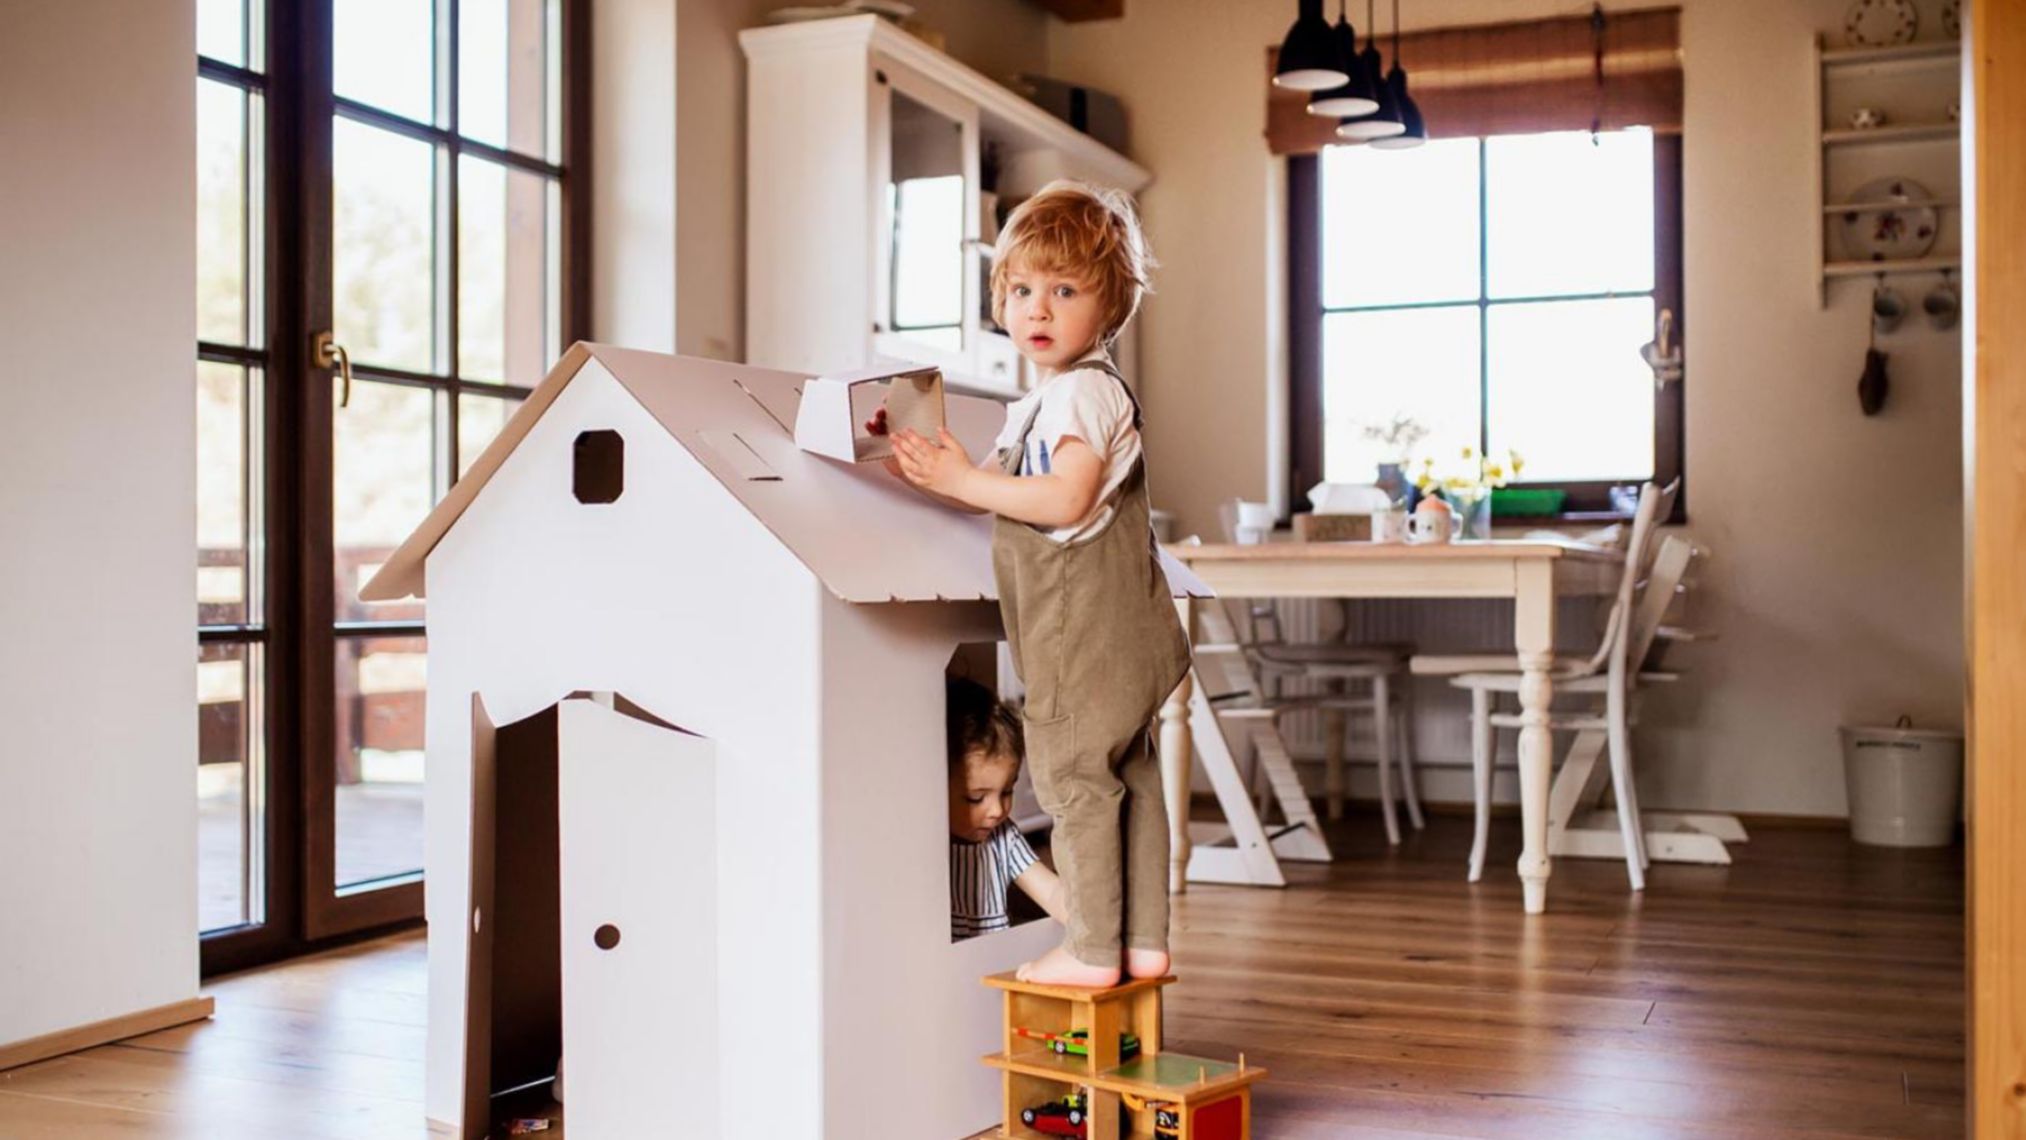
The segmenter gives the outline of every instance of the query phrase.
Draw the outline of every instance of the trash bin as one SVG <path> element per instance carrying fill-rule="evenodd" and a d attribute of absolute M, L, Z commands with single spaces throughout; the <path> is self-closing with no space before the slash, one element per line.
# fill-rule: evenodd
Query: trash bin
<path fill-rule="evenodd" d="M 1952 842 L 1961 811 L 1963 778 L 1963 735 L 1960 731 L 1913 728 L 1909 718 L 1903 717 L 1892 727 L 1844 726 L 1840 729 L 1845 765 L 1852 839 L 1861 844 L 1900 847 L 1946 846 Z"/>

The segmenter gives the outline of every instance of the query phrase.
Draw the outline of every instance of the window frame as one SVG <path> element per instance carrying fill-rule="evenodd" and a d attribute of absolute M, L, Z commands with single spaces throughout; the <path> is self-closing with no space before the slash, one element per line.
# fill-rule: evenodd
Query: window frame
<path fill-rule="evenodd" d="M 266 798 L 260 922 L 197 934 L 203 977 L 271 962 L 420 922 L 422 876 L 389 889 L 333 896 L 330 874 L 334 837 L 328 772 L 334 755 L 334 645 L 343 637 L 426 636 L 425 622 L 334 622 L 331 372 L 310 361 L 311 332 L 331 328 L 332 123 L 335 115 L 417 136 L 420 125 L 333 93 L 333 0 L 248 0 L 249 19 L 261 20 L 264 57 L 241 67 L 198 56 L 198 75 L 265 93 L 260 200 L 247 206 L 260 222 L 245 237 L 263 267 L 262 288 L 248 293 L 265 337 L 246 347 L 199 342 L 198 359 L 258 369 L 261 396 L 255 423 L 261 467 L 246 472 L 264 511 L 250 539 L 261 547 L 264 612 L 252 625 L 198 628 L 200 644 L 258 644 L 262 657 L 259 754 Z M 425 128 L 431 144 L 447 147 L 452 180 L 462 153 L 558 176 L 560 196 L 560 350 L 589 335 L 591 238 L 590 0 L 560 0 L 562 154 L 554 164 L 456 135 L 455 126 Z M 458 394 L 525 397 L 528 387 L 463 379 L 456 364 L 456 212 L 447 216 L 453 292 L 446 300 L 452 364 L 446 372 L 410 373 L 360 363 L 357 377 L 429 390 L 449 402 L 450 484 L 457 480 Z M 435 0 L 448 16 L 449 51 L 455 60 L 458 0 Z"/>
<path fill-rule="evenodd" d="M 1287 157 L 1289 399 L 1287 497 L 1290 511 L 1323 476 L 1323 330 L 1325 315 L 1322 278 L 1322 182 L 1320 154 L 1312 153 Z M 1654 312 L 1673 312 L 1672 338 L 1677 345 L 1685 340 L 1681 207 L 1682 139 L 1678 133 L 1654 134 Z M 1653 479 L 1660 483 L 1684 480 L 1670 523 L 1686 521 L 1684 378 L 1655 386 Z M 1554 518 L 1564 521 L 1601 521 L 1628 517 L 1610 506 L 1609 489 L 1623 481 L 1523 482 L 1512 485 L 1567 490 L 1565 509 Z M 1537 298 L 1488 298 L 1485 282 L 1489 270 L 1480 257 L 1477 307 L 1481 316 L 1492 306 Z M 1487 186 L 1481 138 L 1478 205 L 1481 245 L 1487 216 Z M 1488 384 L 1488 346 L 1480 349 L 1479 378 L 1481 392 Z M 1488 399 L 1480 410 L 1479 445 L 1486 439 Z M 1394 306 L 1357 306 L 1362 310 L 1419 307 L 1411 303 Z M 1579 300 L 1573 295 L 1541 300 Z"/>

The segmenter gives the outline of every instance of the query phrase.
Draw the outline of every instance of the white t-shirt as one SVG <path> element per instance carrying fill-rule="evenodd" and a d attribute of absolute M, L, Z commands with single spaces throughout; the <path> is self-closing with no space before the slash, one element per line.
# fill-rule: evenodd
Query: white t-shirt
<path fill-rule="evenodd" d="M 1110 520 L 1116 508 L 1116 494 L 1142 453 L 1141 435 L 1134 425 L 1133 404 L 1120 382 L 1099 368 L 1077 368 L 1058 374 L 1008 407 L 1007 420 L 993 447 L 1000 453 L 1013 446 L 1030 413 L 1039 405 L 1020 470 L 1021 475 L 1049 474 L 1052 455 L 1063 437 L 1074 436 L 1091 448 L 1104 464 L 1099 497 L 1087 516 L 1071 525 L 1045 531 L 1052 540 L 1065 543 L 1097 532 Z"/>

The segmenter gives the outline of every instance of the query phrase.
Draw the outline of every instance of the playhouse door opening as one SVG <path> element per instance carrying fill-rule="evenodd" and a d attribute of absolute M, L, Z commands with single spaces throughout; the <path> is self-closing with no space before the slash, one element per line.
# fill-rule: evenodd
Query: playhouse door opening
<path fill-rule="evenodd" d="M 1045 917 L 1045 912 L 1014 881 L 1014 874 L 1031 859 L 1050 865 L 1047 839 L 1050 822 L 1035 800 L 1029 771 L 1021 760 L 1019 693 L 1003 641 L 959 644 L 946 669 L 945 754 L 937 770 L 947 782 L 952 943 L 987 935 Z"/>
<path fill-rule="evenodd" d="M 483 1137 L 495 1131 L 495 1121 L 508 1112 L 540 1113 L 550 1099 L 545 1085 L 555 1077 L 563 1046 L 557 711 L 555 707 L 495 729 L 474 696 L 473 734 L 472 903 L 467 1003 L 464 1137 Z"/>

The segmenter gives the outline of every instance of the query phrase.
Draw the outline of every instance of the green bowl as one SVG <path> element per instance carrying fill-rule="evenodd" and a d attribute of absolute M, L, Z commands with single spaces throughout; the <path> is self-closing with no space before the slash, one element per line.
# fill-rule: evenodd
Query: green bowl
<path fill-rule="evenodd" d="M 1494 488 L 1491 495 L 1493 516 L 1531 517 L 1556 515 L 1561 511 L 1567 497 L 1567 491 L 1559 489 L 1525 488 Z"/>

